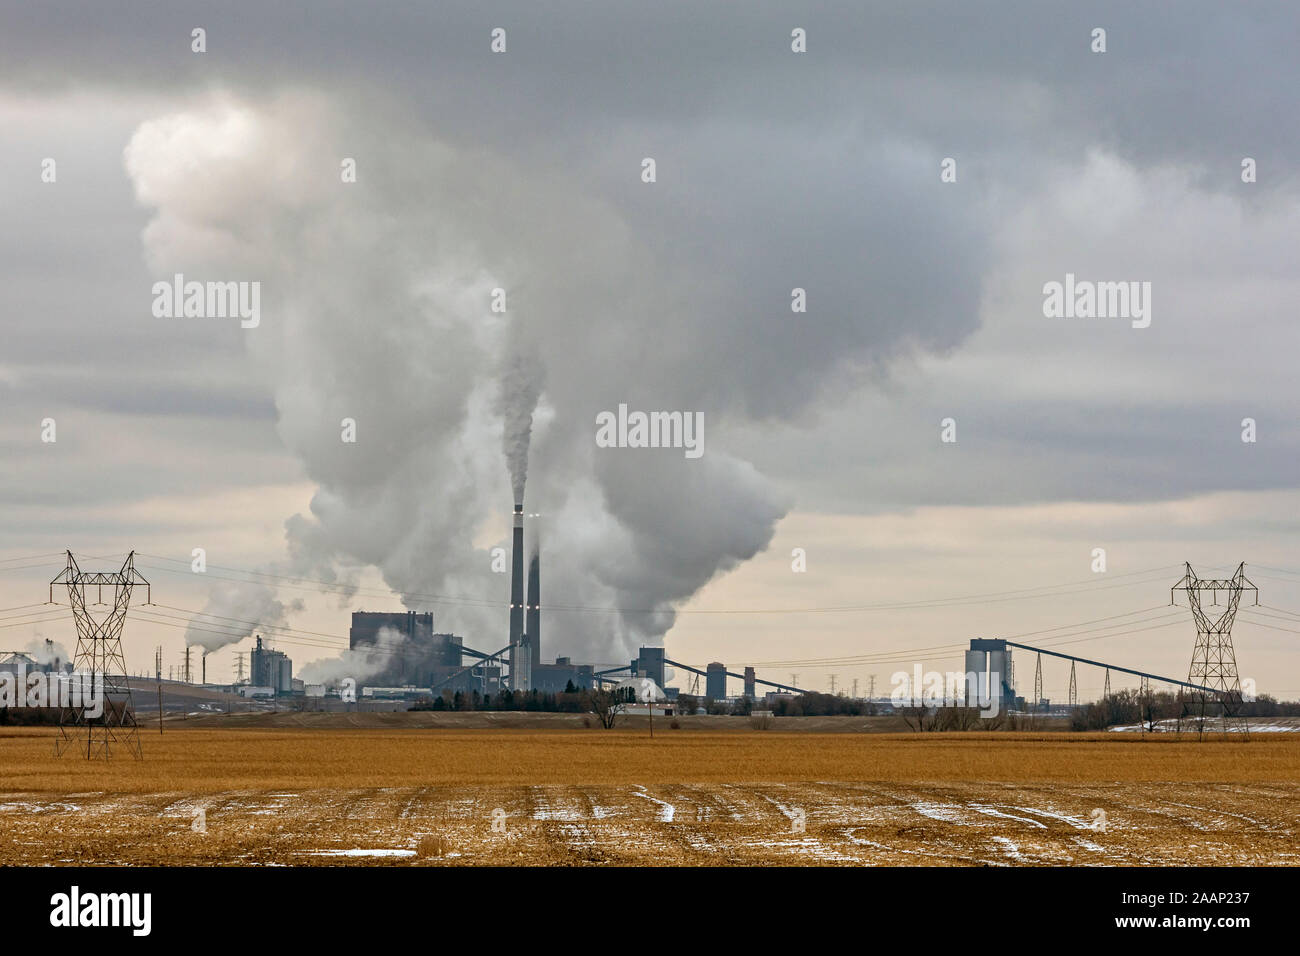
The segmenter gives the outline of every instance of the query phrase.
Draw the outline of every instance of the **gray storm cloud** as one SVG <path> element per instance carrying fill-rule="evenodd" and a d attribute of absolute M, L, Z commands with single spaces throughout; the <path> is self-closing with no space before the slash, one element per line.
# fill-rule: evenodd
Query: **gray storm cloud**
<path fill-rule="evenodd" d="M 891 354 L 911 348 L 953 345 L 974 322 L 960 290 L 970 270 L 951 256 L 956 281 L 869 304 L 854 295 L 834 263 L 797 258 L 803 274 L 825 274 L 827 294 L 815 319 L 790 313 L 790 278 L 771 274 L 790 249 L 777 245 L 759 250 L 761 261 L 736 263 L 733 251 L 664 246 L 661 235 L 675 231 L 672 211 L 631 208 L 598 198 L 558 170 L 519 165 L 494 153 L 451 146 L 378 107 L 345 106 L 316 95 L 286 94 L 263 102 L 216 96 L 138 127 L 124 155 L 138 200 L 153 212 L 143 237 L 146 263 L 160 274 L 262 282 L 262 324 L 253 331 L 228 323 L 259 361 L 275 399 L 280 436 L 318 486 L 309 514 L 287 522 L 290 550 L 297 565 L 374 564 L 409 607 L 434 610 L 438 624 L 484 646 L 503 630 L 507 585 L 478 541 L 486 525 L 497 528 L 529 478 L 530 506 L 547 514 L 548 650 L 619 661 L 636 642 L 662 638 L 680 605 L 712 579 L 764 550 L 791 503 L 786 494 L 726 448 L 727 424 L 796 419 L 816 408 L 828 389 L 869 376 Z M 685 460 L 679 451 L 595 448 L 594 417 L 620 405 L 704 413 L 711 441 L 703 459 Z M 853 268 L 887 271 L 909 254 L 928 255 L 951 244 L 942 217 L 930 227 L 915 216 L 884 241 L 880 261 Z M 490 312 L 491 290 L 500 285 L 510 295 L 507 318 Z M 356 155 L 357 183 L 340 181 L 339 162 Z M 355 442 L 342 440 L 341 422 L 355 421 Z M 813 191 L 807 202 L 832 206 L 835 197 Z M 165 334 L 186 336 L 185 320 L 176 320 Z M 717 166 L 699 170 L 704 179 L 726 177 Z M 809 321 L 838 335 L 814 335 Z"/>

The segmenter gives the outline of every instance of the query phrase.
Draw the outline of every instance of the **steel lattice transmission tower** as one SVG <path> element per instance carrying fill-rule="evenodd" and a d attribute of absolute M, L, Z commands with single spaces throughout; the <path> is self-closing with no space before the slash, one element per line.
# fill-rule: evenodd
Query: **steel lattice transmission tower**
<path fill-rule="evenodd" d="M 1213 689 L 1217 693 L 1184 690 L 1180 695 L 1181 705 L 1177 728 L 1180 732 L 1183 720 L 1190 717 L 1196 722 L 1199 732 L 1203 733 L 1206 719 L 1221 718 L 1223 731 L 1229 731 L 1229 721 L 1237 721 L 1243 732 L 1249 731 L 1245 717 L 1241 712 L 1242 697 L 1231 632 L 1243 591 L 1253 591 L 1258 605 L 1258 589 L 1245 577 L 1243 561 L 1230 579 L 1199 579 L 1188 562 L 1184 576 L 1171 590 L 1171 604 L 1177 591 L 1186 592 L 1197 631 L 1197 638 L 1189 671 L 1188 682 Z M 1208 593 L 1216 607 L 1221 590 L 1227 596 L 1223 612 L 1213 619 L 1202 603 L 1204 595 Z"/>
<path fill-rule="evenodd" d="M 50 583 L 51 602 L 54 584 L 66 585 L 78 633 L 77 646 L 73 661 L 74 671 L 84 674 L 96 685 L 102 679 L 103 711 L 99 717 L 89 716 L 85 706 L 62 708 L 60 716 L 60 736 L 56 743 L 56 754 L 61 755 L 75 745 L 80 747 L 79 737 L 84 730 L 86 758 L 109 757 L 111 745 L 122 744 L 138 759 L 142 755 L 121 638 L 133 588 L 139 584 L 149 588 L 149 583 L 133 566 L 134 552 L 130 552 L 118 572 L 84 572 L 68 550 L 66 568 Z M 104 587 L 111 587 L 111 609 L 98 620 L 87 607 L 87 590 L 94 589 L 97 605 L 104 605 Z"/>

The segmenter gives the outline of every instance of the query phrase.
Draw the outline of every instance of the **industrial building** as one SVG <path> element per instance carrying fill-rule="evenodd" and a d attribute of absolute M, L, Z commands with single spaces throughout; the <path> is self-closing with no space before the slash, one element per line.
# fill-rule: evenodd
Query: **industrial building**
<path fill-rule="evenodd" d="M 966 695 L 966 706 L 995 707 L 999 712 L 1015 709 L 1017 703 L 1014 688 L 1013 666 L 1010 649 L 1005 640 L 973 639 L 965 655 Z"/>
<path fill-rule="evenodd" d="M 360 652 L 373 651 L 375 662 L 384 664 L 367 675 L 367 682 L 380 686 L 397 686 L 410 685 L 427 687 L 450 676 L 462 668 L 463 639 L 457 635 L 446 633 L 435 633 L 433 615 L 428 612 L 374 612 L 360 611 L 352 613 L 352 623 L 349 632 L 349 649 Z M 451 689 L 469 689 L 468 678 L 465 687 L 456 686 Z"/>
<path fill-rule="evenodd" d="M 726 666 L 720 662 L 712 662 L 707 665 L 706 672 L 706 696 L 715 700 L 721 700 L 726 698 L 727 680 Z"/>
<path fill-rule="evenodd" d="M 46 662 L 42 663 L 23 651 L 0 651 L 0 672 L 5 672 L 13 674 L 22 673 L 45 673 L 66 671 L 71 673 L 72 667 L 71 662 L 63 662 L 56 656 L 52 657 Z"/>
<path fill-rule="evenodd" d="M 678 689 L 665 687 L 669 664 L 706 678 L 707 695 L 719 700 L 726 698 L 728 676 L 743 680 L 745 695 L 756 700 L 758 683 L 782 691 L 798 689 L 757 679 L 753 667 L 746 667 L 743 675 L 730 673 L 721 662 L 710 663 L 706 672 L 667 660 L 665 647 L 643 646 L 628 666 L 596 671 L 596 665 L 575 663 L 570 657 L 558 657 L 551 664 L 542 663 L 540 573 L 540 547 L 534 530 L 526 552 L 525 519 L 522 502 L 515 502 L 511 517 L 510 600 L 505 647 L 488 654 L 468 646 L 458 635 L 436 632 L 431 612 L 354 612 L 349 633 L 349 648 L 354 651 L 377 651 L 388 655 L 388 661 L 376 655 L 377 668 L 367 669 L 364 686 L 408 693 L 423 688 L 434 694 L 460 690 L 495 694 L 504 690 L 561 693 L 568 688 L 591 689 L 601 685 L 615 685 L 631 676 L 650 680 L 673 698 Z"/>
<path fill-rule="evenodd" d="M 293 692 L 292 661 L 284 653 L 264 647 L 262 639 L 259 635 L 256 639 L 256 645 L 250 656 L 251 685 L 259 687 L 269 687 L 279 694 L 288 694 Z"/>

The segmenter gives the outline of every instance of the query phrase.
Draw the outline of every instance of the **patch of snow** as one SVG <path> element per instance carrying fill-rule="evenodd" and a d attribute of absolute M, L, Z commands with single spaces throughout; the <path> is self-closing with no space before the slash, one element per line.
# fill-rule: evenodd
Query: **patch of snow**
<path fill-rule="evenodd" d="M 981 804 L 971 804 L 970 807 L 980 813 L 991 816 L 1000 817 L 1027 823 L 1039 828 L 1046 829 L 1046 824 L 1039 821 L 1024 817 L 1017 816 L 1013 814 L 1005 813 L 990 806 Z"/>
<path fill-rule="evenodd" d="M 646 790 L 644 786 L 638 785 L 635 795 L 642 797 L 660 806 L 661 807 L 660 822 L 670 823 L 674 821 L 675 809 L 674 805 L 670 803 L 651 796 Z"/>
<path fill-rule="evenodd" d="M 1026 859 L 1020 852 L 1018 845 L 1007 837 L 995 836 L 991 839 L 1003 848 L 1004 853 L 1010 858 L 1019 861 L 1023 861 Z"/>
<path fill-rule="evenodd" d="M 924 816 L 938 821 L 960 825 L 970 825 L 968 821 L 961 815 L 959 806 L 951 804 L 940 804 L 920 801 L 910 805 L 912 809 Z"/>

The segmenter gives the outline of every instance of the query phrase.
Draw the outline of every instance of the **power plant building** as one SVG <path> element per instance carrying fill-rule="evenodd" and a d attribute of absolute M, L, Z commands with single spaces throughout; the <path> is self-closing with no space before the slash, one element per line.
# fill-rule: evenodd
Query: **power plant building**
<path fill-rule="evenodd" d="M 1011 652 L 1005 640 L 973 639 L 965 655 L 966 693 L 966 707 L 996 707 L 998 712 L 1013 709 L 1016 701 L 1013 683 Z"/>
<path fill-rule="evenodd" d="M 659 687 L 665 687 L 665 662 L 666 652 L 664 647 L 654 647 L 644 646 L 640 648 L 638 658 L 631 662 L 630 670 L 639 677 L 651 679 Z"/>
<path fill-rule="evenodd" d="M 727 675 L 725 665 L 720 662 L 710 662 L 706 668 L 706 696 L 715 700 L 722 700 L 726 698 Z"/>
<path fill-rule="evenodd" d="M 366 683 L 378 686 L 415 686 L 428 687 L 455 674 L 462 666 L 462 637 L 446 633 L 435 633 L 433 615 L 428 612 L 361 612 L 353 612 L 348 647 L 355 652 L 367 653 L 372 665 L 366 675 Z M 453 689 L 470 689 L 471 678 L 467 672 L 463 688 L 459 683 L 445 685 Z"/>
<path fill-rule="evenodd" d="M 256 686 L 271 687 L 277 693 L 289 694 L 293 692 L 292 661 L 282 652 L 264 647 L 262 639 L 259 635 L 256 639 L 256 645 L 250 655 L 251 684 Z"/>

